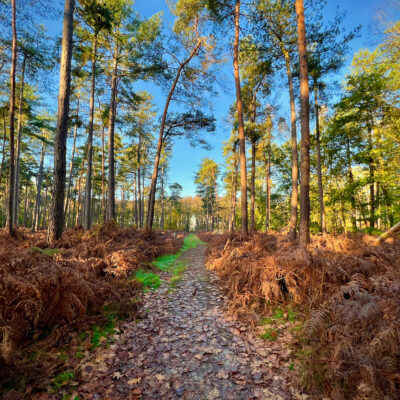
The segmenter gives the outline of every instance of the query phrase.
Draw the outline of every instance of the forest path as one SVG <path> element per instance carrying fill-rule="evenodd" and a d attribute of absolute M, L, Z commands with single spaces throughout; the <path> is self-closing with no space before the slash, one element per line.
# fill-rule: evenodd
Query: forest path
<path fill-rule="evenodd" d="M 122 333 L 114 344 L 100 353 L 93 364 L 85 366 L 82 373 L 83 382 L 79 390 L 80 398 L 89 399 L 238 399 L 248 400 L 253 399 L 285 399 L 306 398 L 289 388 L 289 384 L 276 366 L 277 354 L 281 349 L 269 346 L 227 315 L 225 311 L 227 300 L 224 296 L 215 274 L 204 267 L 204 245 L 200 245 L 196 248 L 187 250 L 181 257 L 187 261 L 187 268 L 181 279 L 173 290 L 165 282 L 158 290 L 145 293 L 143 308 L 147 313 L 146 317 L 138 322 L 127 322 L 122 327 Z"/>

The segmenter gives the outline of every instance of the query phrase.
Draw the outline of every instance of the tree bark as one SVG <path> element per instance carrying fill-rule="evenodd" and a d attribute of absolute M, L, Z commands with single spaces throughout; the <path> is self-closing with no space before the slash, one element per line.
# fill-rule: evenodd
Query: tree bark
<path fill-rule="evenodd" d="M 349 185 L 353 185 L 354 181 L 352 169 L 351 157 L 350 146 L 350 141 L 348 135 L 346 138 L 346 153 L 347 163 L 348 175 Z M 356 205 L 356 201 L 354 193 L 353 187 L 350 193 L 351 213 L 351 217 L 353 229 L 355 231 L 357 230 L 357 226 Z"/>
<path fill-rule="evenodd" d="M 89 112 L 88 140 L 87 149 L 87 170 L 86 174 L 85 195 L 84 220 L 84 229 L 88 231 L 91 227 L 91 201 L 92 173 L 93 144 L 93 136 L 94 114 L 94 106 L 95 84 L 96 67 L 97 51 L 97 35 L 95 35 L 93 42 L 92 64 L 91 81 L 91 90 Z"/>
<path fill-rule="evenodd" d="M 238 163 L 235 157 L 234 159 L 234 170 L 232 176 L 233 180 L 232 184 L 231 203 L 231 210 L 229 224 L 229 232 L 232 233 L 235 227 L 236 202 L 237 198 L 237 194 L 238 174 Z"/>
<path fill-rule="evenodd" d="M 139 227 L 143 229 L 143 209 L 142 211 L 143 206 L 142 201 L 141 180 L 141 133 L 139 130 L 138 140 L 137 155 L 138 169 L 137 173 L 138 175 L 137 180 L 138 178 L 138 199 L 139 205 L 138 203 L 139 209 Z"/>
<path fill-rule="evenodd" d="M 137 188 L 137 174 L 135 170 L 134 173 L 134 181 L 133 185 L 134 193 L 134 214 L 136 226 L 136 228 L 139 228 L 139 222 L 138 207 Z"/>
<path fill-rule="evenodd" d="M 300 202 L 300 244 L 305 245 L 310 242 L 310 203 L 309 192 L 310 170 L 310 164 L 309 151 L 310 147 L 309 130 L 309 93 L 308 70 L 306 40 L 306 35 L 303 0 L 295 0 L 295 4 L 297 19 L 298 47 L 300 70 L 300 93 L 301 115 L 301 179 Z"/>
<path fill-rule="evenodd" d="M 70 193 L 70 189 L 72 184 L 72 180 L 73 166 L 75 153 L 76 145 L 77 134 L 78 130 L 79 112 L 79 98 L 78 98 L 76 114 L 76 121 L 74 130 L 73 143 L 72 151 L 69 169 L 69 177 L 68 181 L 66 197 L 64 213 L 66 218 L 67 214 L 69 205 Z"/>
<path fill-rule="evenodd" d="M 318 188 L 319 196 L 320 214 L 321 232 L 323 236 L 327 234 L 326 225 L 326 217 L 324 203 L 323 189 L 322 174 L 321 159 L 320 136 L 319 114 L 318 93 L 318 86 L 317 88 L 318 83 L 316 79 L 314 79 L 314 93 L 315 113 L 316 135 L 316 148 L 317 166 Z"/>
<path fill-rule="evenodd" d="M 45 152 L 45 143 L 43 142 L 42 141 L 40 160 L 38 175 L 37 180 L 36 196 L 35 209 L 34 217 L 32 227 L 32 231 L 37 230 L 39 229 L 40 225 L 40 214 L 41 196 L 41 192 L 43 173 L 43 167 Z"/>
<path fill-rule="evenodd" d="M 247 182 L 246 161 L 245 138 L 243 115 L 243 108 L 240 82 L 239 63 L 239 44 L 240 22 L 239 23 L 241 0 L 236 0 L 236 3 L 234 13 L 234 19 L 235 35 L 233 49 L 233 57 L 234 73 L 236 92 L 236 104 L 238 119 L 239 145 L 240 153 L 241 188 L 241 233 L 248 235 L 248 221 L 247 198 Z"/>
<path fill-rule="evenodd" d="M 15 234 L 13 223 L 14 210 L 15 172 L 15 156 L 14 133 L 15 111 L 15 77 L 17 54 L 17 43 L 16 20 L 16 0 L 11 0 L 12 12 L 12 57 L 10 73 L 10 106 L 9 110 L 10 126 L 10 157 L 9 161 L 10 165 L 9 178 L 9 185 L 8 202 L 7 227 L 10 235 L 14 236 Z"/>
<path fill-rule="evenodd" d="M 106 220 L 115 220 L 115 172 L 114 149 L 114 133 L 115 127 L 116 105 L 117 80 L 118 66 L 118 45 L 116 41 L 116 47 L 114 53 L 114 66 L 112 75 L 111 92 L 110 106 L 109 115 L 109 157 L 108 164 L 109 162 L 108 179 L 108 190 L 107 213 Z"/>
<path fill-rule="evenodd" d="M 2 160 L 0 166 L 0 191 L 1 189 L 2 178 L 4 165 L 5 157 L 5 144 L 7 133 L 6 125 L 5 106 L 3 109 L 3 132 L 2 151 Z"/>
<path fill-rule="evenodd" d="M 392 227 L 386 232 L 381 235 L 377 240 L 377 243 L 380 243 L 384 241 L 385 239 L 399 231 L 400 231 L 400 222 L 397 223 L 397 224 Z"/>
<path fill-rule="evenodd" d="M 296 119 L 295 98 L 293 85 L 293 81 L 290 56 L 288 51 L 284 49 L 283 45 L 281 45 L 283 55 L 285 56 L 286 71 L 288 82 L 290 105 L 291 135 L 291 167 L 292 171 L 291 176 L 292 180 L 291 185 L 292 188 L 291 193 L 291 210 L 289 228 L 289 233 L 288 235 L 291 240 L 295 240 L 297 231 L 298 211 L 298 178 L 299 174 L 298 167 L 297 132 L 296 125 Z"/>
<path fill-rule="evenodd" d="M 164 163 L 161 168 L 161 208 L 160 225 L 160 229 L 163 230 L 164 230 Z"/>
<path fill-rule="evenodd" d="M 369 157 L 368 155 L 369 168 L 370 190 L 370 216 L 369 220 L 370 228 L 374 228 L 375 224 L 375 195 L 374 184 L 375 180 L 374 173 L 375 168 L 374 165 L 374 160 L 371 154 L 373 148 L 372 131 L 371 127 L 369 125 L 368 129 Z"/>
<path fill-rule="evenodd" d="M 20 93 L 18 114 L 17 137 L 16 153 L 15 162 L 15 175 L 14 182 L 15 180 L 14 193 L 14 207 L 13 224 L 18 226 L 18 220 L 19 198 L 19 169 L 20 153 L 22 130 L 22 112 L 24 89 L 25 76 L 26 60 L 26 55 L 24 55 L 22 65 L 20 86 Z"/>
<path fill-rule="evenodd" d="M 54 166 L 54 174 L 52 194 L 52 202 L 49 220 L 48 241 L 52 242 L 61 238 L 64 227 L 64 204 L 66 171 L 66 145 L 68 133 L 68 128 L 71 76 L 71 64 L 73 41 L 73 17 L 75 4 L 75 0 L 65 0 L 63 30 L 62 49 L 60 69 L 60 82 L 58 104 L 58 115 L 55 139 Z"/>
<path fill-rule="evenodd" d="M 202 41 L 198 40 L 197 44 L 189 55 L 187 59 L 179 65 L 176 75 L 170 90 L 167 97 L 166 102 L 163 113 L 160 128 L 159 137 L 157 145 L 156 155 L 155 160 L 151 181 L 148 203 L 147 217 L 146 226 L 147 229 L 152 229 L 154 216 L 155 198 L 159 164 L 160 162 L 161 153 L 164 140 L 164 134 L 165 126 L 168 110 L 172 96 L 174 92 L 183 69 L 191 60 L 197 53 L 200 47 Z"/>
<path fill-rule="evenodd" d="M 268 158 L 266 154 L 266 158 L 265 162 L 266 166 L 266 172 L 265 170 L 266 178 L 266 208 L 265 227 L 265 231 L 268 232 L 270 228 L 271 205 L 271 133 L 272 125 L 268 132 L 267 148 Z"/>
<path fill-rule="evenodd" d="M 255 230 L 255 180 L 256 152 L 256 144 L 254 140 L 253 140 L 251 144 L 251 152 L 252 156 L 251 165 L 251 193 L 250 214 L 250 228 L 251 230 Z"/>
<path fill-rule="evenodd" d="M 23 221 L 23 226 L 26 227 L 27 225 L 27 217 L 28 199 L 28 186 L 29 182 L 27 180 L 25 188 L 25 199 L 24 204 Z"/>

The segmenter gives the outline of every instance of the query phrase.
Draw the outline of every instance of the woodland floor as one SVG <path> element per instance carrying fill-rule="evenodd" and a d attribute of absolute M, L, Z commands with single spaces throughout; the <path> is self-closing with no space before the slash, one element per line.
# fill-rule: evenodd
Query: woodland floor
<path fill-rule="evenodd" d="M 125 322 L 120 328 L 120 334 L 113 345 L 94 354 L 92 359 L 82 369 L 82 381 L 75 395 L 85 399 L 245 399 L 303 399 L 308 397 L 291 388 L 289 374 L 281 374 L 281 362 L 286 364 L 283 368 L 287 371 L 287 360 L 282 360 L 281 356 L 288 353 L 284 340 L 266 343 L 249 331 L 247 327 L 232 319 L 226 312 L 227 301 L 213 271 L 206 270 L 204 264 L 205 245 L 200 245 L 196 248 L 187 250 L 182 256 L 188 265 L 181 279 L 173 289 L 166 281 L 158 290 L 145 292 L 143 300 L 143 314 L 140 321 Z M 168 280 L 167 273 L 162 278 Z"/>

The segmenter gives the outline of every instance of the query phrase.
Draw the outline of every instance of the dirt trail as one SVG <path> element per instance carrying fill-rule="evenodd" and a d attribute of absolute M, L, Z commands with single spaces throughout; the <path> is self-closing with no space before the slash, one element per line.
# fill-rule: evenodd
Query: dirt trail
<path fill-rule="evenodd" d="M 206 270 L 204 266 L 204 244 L 185 252 L 182 257 L 187 260 L 187 268 L 182 279 L 172 291 L 166 282 L 157 291 L 145 293 L 143 306 L 147 316 L 138 322 L 132 321 L 123 325 L 121 334 L 113 345 L 99 354 L 94 361 L 83 369 L 83 383 L 79 390 L 79 398 L 90 399 L 236 399 L 301 399 L 307 397 L 293 391 L 273 363 L 280 349 L 269 346 L 230 318 L 225 313 L 224 307 L 226 300 L 213 272 Z"/>

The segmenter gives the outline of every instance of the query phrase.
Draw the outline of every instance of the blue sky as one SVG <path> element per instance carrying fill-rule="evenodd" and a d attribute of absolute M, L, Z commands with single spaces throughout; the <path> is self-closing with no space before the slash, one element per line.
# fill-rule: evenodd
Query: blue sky
<path fill-rule="evenodd" d="M 228 110 L 235 97 L 233 76 L 231 62 L 223 68 L 228 80 L 228 84 L 232 89 L 231 93 L 226 94 L 221 91 L 215 100 L 215 107 L 214 114 L 217 120 L 217 131 L 210 141 L 214 148 L 210 151 L 194 148 L 183 140 L 177 141 L 174 147 L 173 156 L 170 163 L 169 182 L 179 182 L 183 187 L 183 195 L 195 195 L 194 175 L 203 157 L 209 157 L 223 164 L 222 151 L 222 142 L 228 139 L 230 132 L 230 127 L 223 121 L 227 116 Z M 337 7 L 347 12 L 342 25 L 349 30 L 361 24 L 362 26 L 361 35 L 352 42 L 352 51 L 349 55 L 349 63 L 354 52 L 361 48 L 374 47 L 377 39 L 373 37 L 371 26 L 374 22 L 374 17 L 379 9 L 389 10 L 387 0 L 329 0 L 326 9 L 327 21 L 329 16 L 333 16 Z M 136 10 L 143 16 L 148 17 L 161 10 L 164 14 L 164 20 L 168 27 L 172 22 L 172 17 L 166 4 L 165 0 L 136 0 Z M 160 110 L 164 104 L 165 94 L 153 87 L 151 91 Z M 346 72 L 347 68 L 343 68 L 342 75 Z M 285 91 L 284 87 L 284 102 L 286 102 Z"/>
<path fill-rule="evenodd" d="M 192 147 L 182 139 L 175 142 L 172 159 L 171 159 L 168 179 L 169 183 L 179 182 L 183 187 L 183 195 L 195 195 L 194 175 L 204 157 L 212 158 L 219 163 L 223 163 L 222 152 L 222 142 L 229 138 L 231 128 L 224 121 L 227 116 L 229 107 L 235 98 L 234 84 L 231 61 L 222 68 L 227 80 L 226 84 L 232 90 L 227 93 L 220 90 L 214 101 L 214 114 L 217 121 L 217 130 L 215 134 L 209 137 L 209 141 L 214 148 L 210 151 Z M 346 16 L 342 22 L 343 26 L 349 31 L 358 25 L 362 25 L 360 37 L 353 40 L 348 62 L 350 64 L 352 55 L 361 48 L 374 48 L 379 41 L 373 32 L 374 17 L 379 10 L 385 10 L 389 19 L 399 18 L 398 9 L 395 16 L 389 5 L 391 0 L 328 0 L 325 16 L 328 22 L 334 15 L 337 7 L 346 12 Z M 148 17 L 160 11 L 164 14 L 163 18 L 166 29 L 172 25 L 173 19 L 165 0 L 136 0 L 135 9 L 144 17 Z M 151 83 L 137 82 L 137 90 L 147 89 L 153 96 L 159 112 L 163 109 L 166 95 L 162 90 Z M 280 113 L 284 118 L 288 119 L 286 87 L 278 88 L 276 96 L 282 105 Z M 60 33 L 61 25 L 56 21 L 51 21 L 49 28 L 50 33 Z M 345 66 L 339 77 L 339 81 L 343 78 L 347 70 Z"/>

